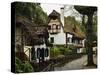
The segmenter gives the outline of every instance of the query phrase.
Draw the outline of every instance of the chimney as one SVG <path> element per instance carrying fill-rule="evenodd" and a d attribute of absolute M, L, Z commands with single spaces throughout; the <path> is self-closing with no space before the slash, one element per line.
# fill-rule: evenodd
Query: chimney
<path fill-rule="evenodd" d="M 63 8 L 62 6 L 61 11 L 60 19 L 63 26 L 64 28 L 64 6 Z"/>

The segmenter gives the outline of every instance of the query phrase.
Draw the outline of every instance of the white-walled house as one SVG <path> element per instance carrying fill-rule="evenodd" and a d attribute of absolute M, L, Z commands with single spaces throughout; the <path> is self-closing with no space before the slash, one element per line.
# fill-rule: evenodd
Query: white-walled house
<path fill-rule="evenodd" d="M 49 17 L 48 27 L 49 37 L 49 41 L 54 45 L 65 45 L 65 46 L 69 45 L 73 45 L 77 47 L 77 53 L 81 53 L 83 49 L 84 45 L 84 40 L 85 36 L 83 32 L 81 30 L 78 25 L 77 25 L 72 22 L 73 18 L 71 17 L 67 17 L 67 19 L 64 15 L 64 8 L 61 8 L 61 13 L 58 13 L 58 12 L 54 10 L 50 13 L 48 17 Z"/>
<path fill-rule="evenodd" d="M 66 34 L 64 33 L 63 27 L 65 26 L 63 25 L 64 23 L 63 19 L 62 22 L 61 22 L 60 18 L 61 19 L 60 14 L 54 10 L 54 9 L 53 12 L 49 15 L 49 18 L 50 19 L 48 24 L 49 40 L 53 45 L 64 45 L 65 44 L 66 45 Z M 63 10 L 61 10 L 62 12 Z M 63 8 L 62 8 L 63 9 Z"/>

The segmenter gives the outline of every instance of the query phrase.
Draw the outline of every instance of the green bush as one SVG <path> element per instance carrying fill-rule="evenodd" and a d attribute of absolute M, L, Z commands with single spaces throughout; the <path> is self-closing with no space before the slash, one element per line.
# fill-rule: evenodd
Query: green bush
<path fill-rule="evenodd" d="M 77 52 L 77 48 L 73 45 L 68 45 L 67 48 L 68 51 L 70 51 L 70 53 L 76 53 Z"/>
<path fill-rule="evenodd" d="M 15 57 L 15 63 L 16 73 L 20 73 L 23 72 L 21 73 L 26 72 L 33 72 L 34 70 L 30 63 L 27 61 L 23 63 L 19 58 Z"/>
<path fill-rule="evenodd" d="M 60 53 L 60 54 L 64 55 L 66 51 L 66 48 L 62 47 L 59 47 Z"/>
<path fill-rule="evenodd" d="M 60 55 L 64 55 L 74 53 L 76 52 L 76 47 L 72 45 L 68 45 L 67 47 L 61 46 L 55 46 L 50 49 L 50 53 L 51 57 L 56 57 Z"/>
<path fill-rule="evenodd" d="M 72 53 L 73 49 L 72 51 L 72 47 L 68 47 L 70 46 L 66 47 L 61 47 L 59 48 L 62 55 L 63 54 L 64 55 Z"/>
<path fill-rule="evenodd" d="M 23 72 L 21 69 L 22 62 L 21 61 L 21 60 L 16 57 L 15 58 L 15 68 L 17 73 Z"/>
<path fill-rule="evenodd" d="M 72 53 L 72 50 L 68 48 L 66 48 L 65 54 L 69 54 Z"/>
<path fill-rule="evenodd" d="M 84 48 L 82 49 L 83 53 L 86 53 L 86 48 Z"/>
<path fill-rule="evenodd" d="M 56 57 L 61 54 L 60 53 L 60 52 L 58 47 L 53 47 L 50 49 L 50 53 L 51 57 Z"/>

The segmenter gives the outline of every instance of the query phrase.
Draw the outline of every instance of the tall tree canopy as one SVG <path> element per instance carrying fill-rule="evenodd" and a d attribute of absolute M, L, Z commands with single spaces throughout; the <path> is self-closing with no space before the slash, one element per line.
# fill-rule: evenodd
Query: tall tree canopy
<path fill-rule="evenodd" d="M 94 38 L 93 36 L 93 41 L 96 41 L 97 39 L 97 13 L 96 11 L 93 15 L 93 32 Z M 89 18 L 85 15 L 83 15 L 82 20 L 83 21 L 81 25 L 81 28 L 84 33 L 86 33 L 87 20 Z"/>
<path fill-rule="evenodd" d="M 47 24 L 48 19 L 47 15 L 42 9 L 39 3 L 33 3 L 21 2 L 17 2 L 15 7 L 15 11 L 16 15 L 23 16 L 27 18 L 33 22 L 40 25 L 43 24 Z"/>

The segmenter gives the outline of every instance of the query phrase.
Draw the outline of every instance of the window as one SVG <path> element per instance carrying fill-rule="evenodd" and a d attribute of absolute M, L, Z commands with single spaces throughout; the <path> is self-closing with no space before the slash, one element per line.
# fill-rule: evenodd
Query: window
<path fill-rule="evenodd" d="M 40 54 L 40 48 L 37 48 L 37 57 L 39 60 Z"/>
<path fill-rule="evenodd" d="M 70 42 L 70 38 L 67 38 L 67 42 Z"/>
<path fill-rule="evenodd" d="M 48 30 L 51 30 L 51 26 L 48 26 Z"/>
<path fill-rule="evenodd" d="M 56 27 L 57 31 L 59 28 L 58 24 Z"/>
<path fill-rule="evenodd" d="M 41 48 L 40 53 L 41 60 L 44 61 L 44 48 Z"/>
<path fill-rule="evenodd" d="M 46 48 L 45 51 L 45 57 L 48 57 L 49 53 L 48 48 Z"/>
<path fill-rule="evenodd" d="M 78 40 L 78 44 L 80 44 L 80 40 Z"/>
<path fill-rule="evenodd" d="M 72 39 L 72 43 L 75 43 L 75 39 L 73 37 Z"/>
<path fill-rule="evenodd" d="M 57 24 L 56 29 L 60 29 L 60 25 L 58 25 Z"/>
<path fill-rule="evenodd" d="M 72 39 L 71 37 L 68 37 L 67 40 L 68 43 L 72 43 Z M 74 40 L 73 40 L 74 43 L 76 41 Z"/>
<path fill-rule="evenodd" d="M 58 25 L 57 24 L 56 29 L 58 29 Z"/>
<path fill-rule="evenodd" d="M 56 24 L 53 24 L 53 29 L 56 29 Z"/>
<path fill-rule="evenodd" d="M 80 44 L 82 44 L 82 40 L 80 40 Z"/>
<path fill-rule="evenodd" d="M 54 43 L 54 37 L 51 37 L 50 39 L 51 43 Z"/>

